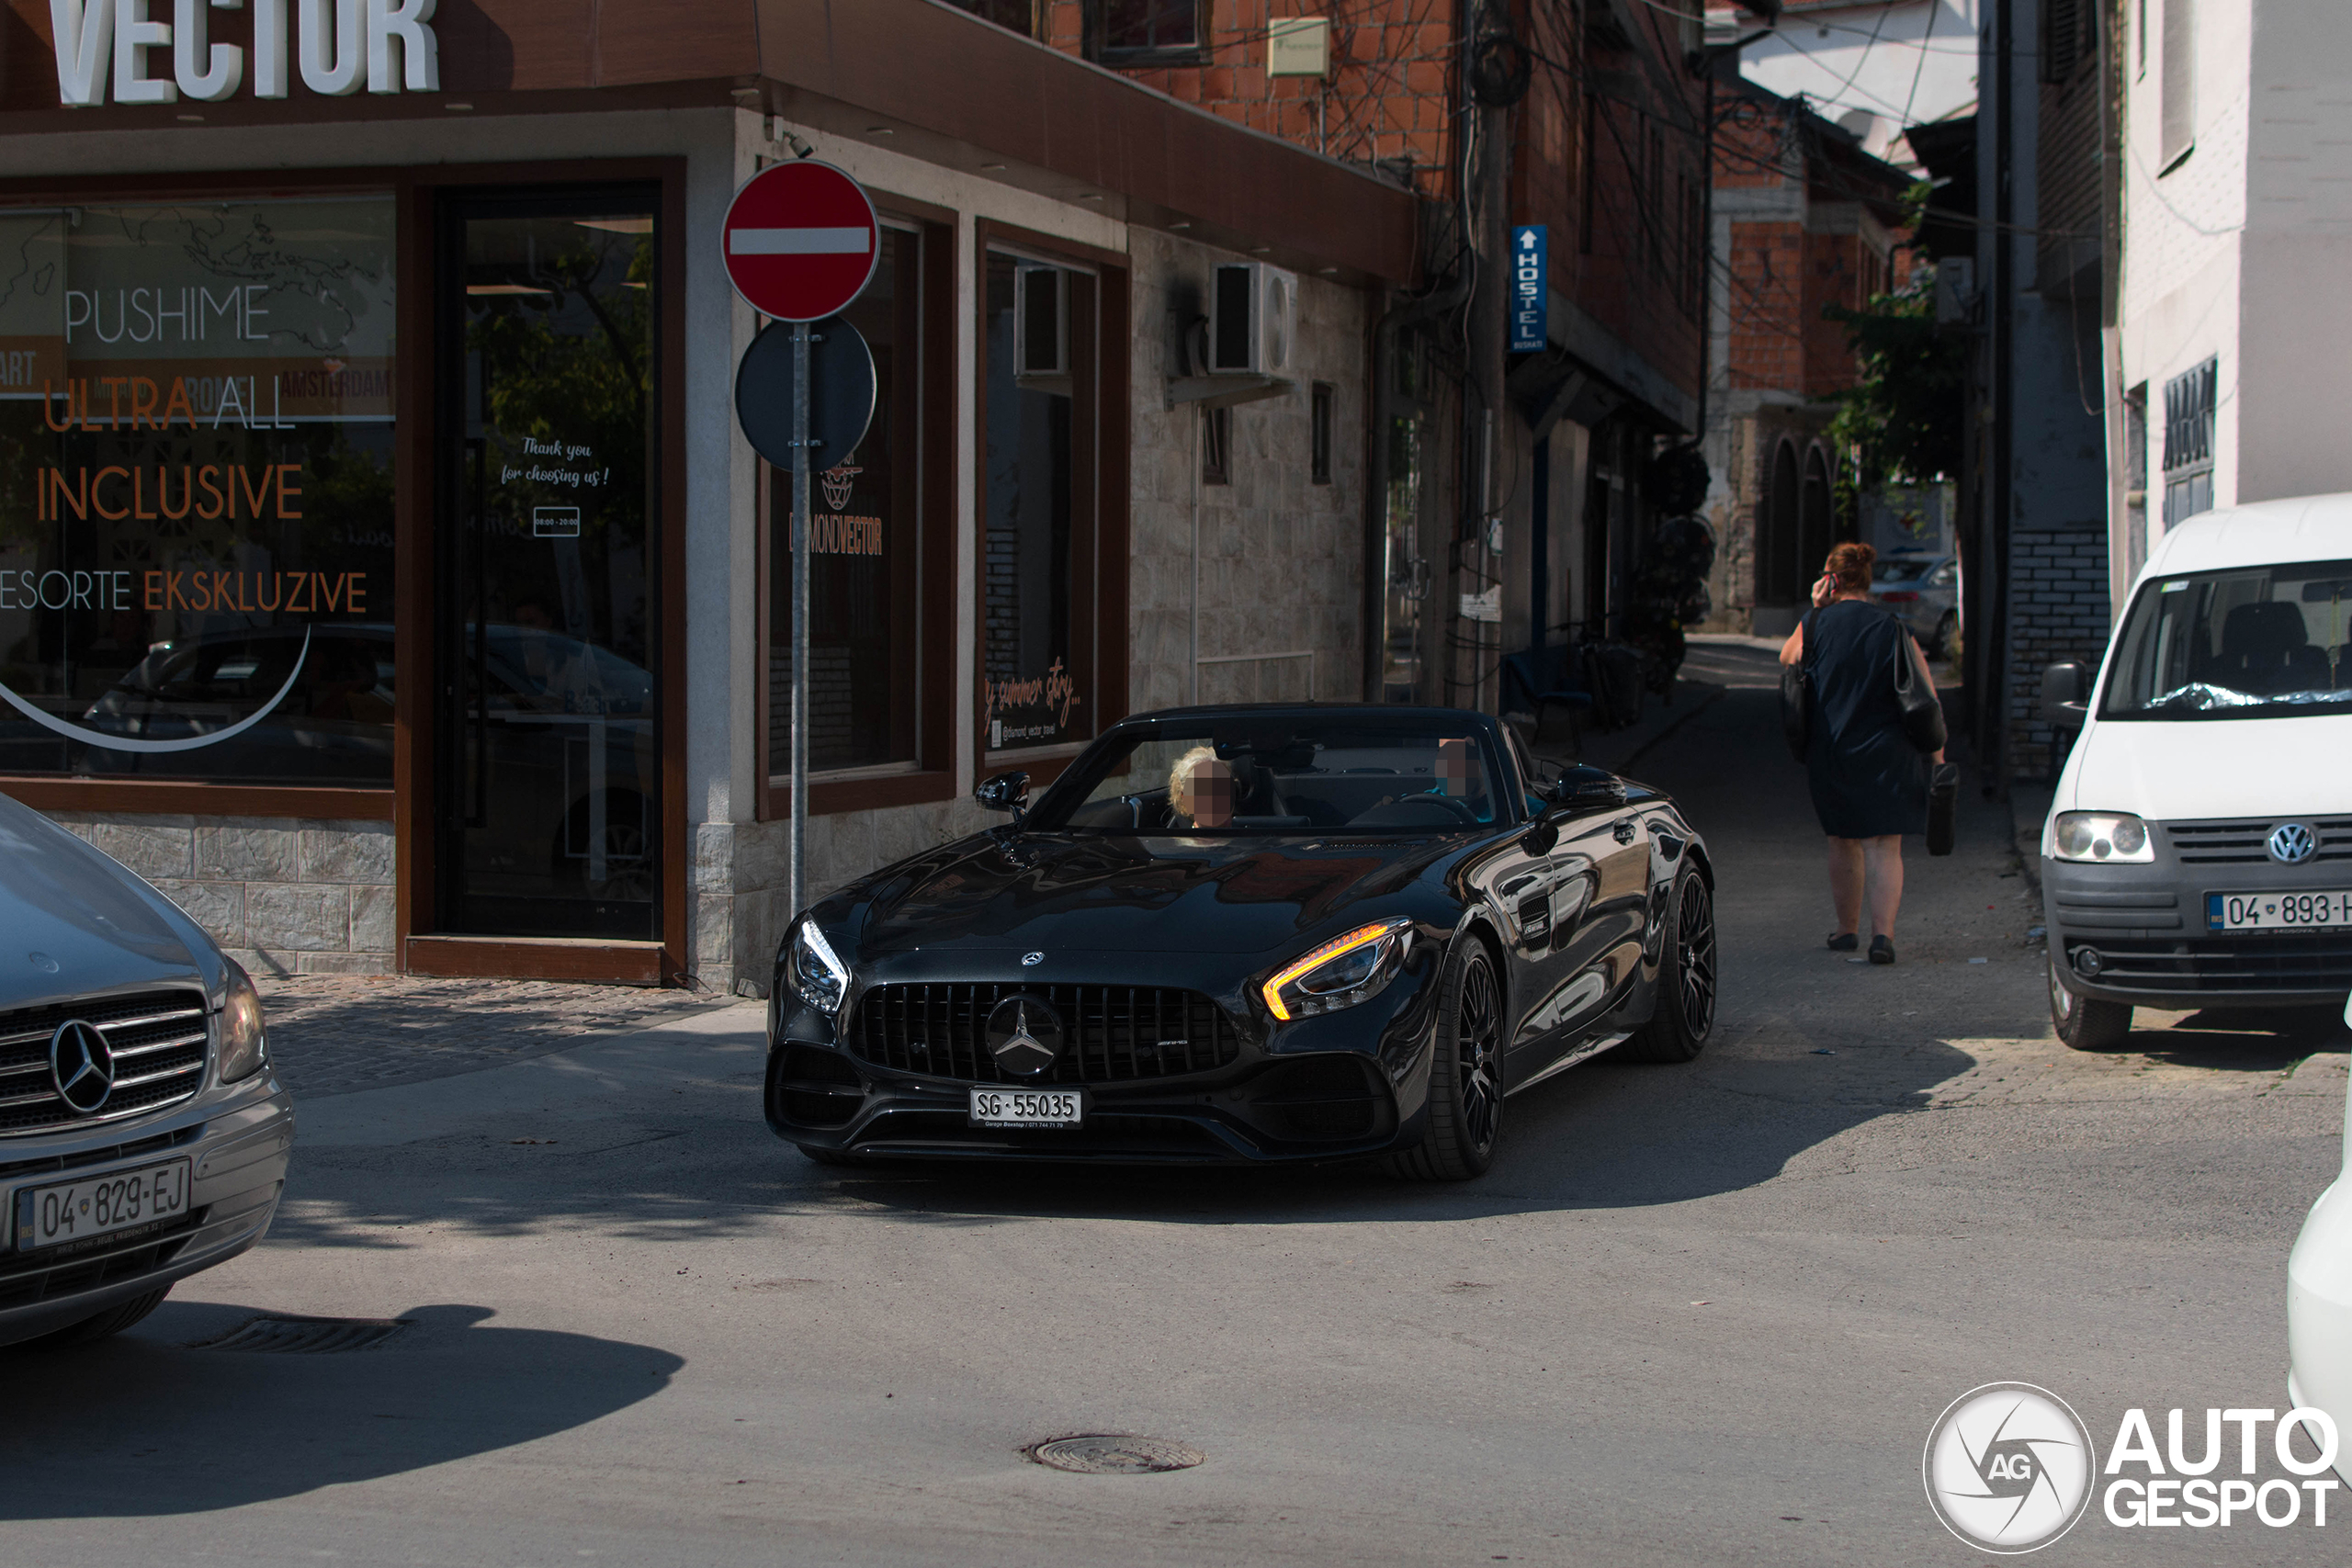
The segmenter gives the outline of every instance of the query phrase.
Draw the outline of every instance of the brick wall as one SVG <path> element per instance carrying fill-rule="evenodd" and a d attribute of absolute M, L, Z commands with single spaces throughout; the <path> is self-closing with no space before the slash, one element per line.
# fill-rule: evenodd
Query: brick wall
<path fill-rule="evenodd" d="M 2039 719 L 2041 673 L 2049 663 L 2074 659 L 2095 668 L 2104 651 L 2110 627 L 2107 538 L 2103 525 L 2013 529 L 2010 544 L 2010 603 L 2008 606 L 2007 773 L 2012 778 L 2041 778 L 2053 774 L 2052 728 Z"/>

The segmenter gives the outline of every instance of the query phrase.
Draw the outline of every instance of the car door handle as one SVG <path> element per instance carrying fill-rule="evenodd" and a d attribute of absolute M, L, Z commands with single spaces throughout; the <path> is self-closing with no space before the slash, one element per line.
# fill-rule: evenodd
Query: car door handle
<path fill-rule="evenodd" d="M 1621 820 L 1613 826 L 1613 836 L 1619 844 L 1629 844 L 1634 841 L 1636 831 L 1634 824 L 1627 820 Z"/>

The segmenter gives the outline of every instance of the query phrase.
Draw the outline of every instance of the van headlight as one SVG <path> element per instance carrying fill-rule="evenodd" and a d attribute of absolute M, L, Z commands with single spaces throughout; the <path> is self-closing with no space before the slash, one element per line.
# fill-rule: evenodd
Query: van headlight
<path fill-rule="evenodd" d="M 267 1063 L 266 1032 L 262 1003 L 246 970 L 231 959 L 227 962 L 228 980 L 219 1018 L 219 1081 L 224 1085 L 242 1081 L 261 1070 Z"/>
<path fill-rule="evenodd" d="M 851 978 L 850 973 L 813 919 L 804 919 L 796 925 L 786 943 L 786 964 L 788 978 L 795 990 L 809 1006 L 829 1014 L 837 1012 L 844 1001 Z"/>
<path fill-rule="evenodd" d="M 1408 919 L 1394 919 L 1360 927 L 1317 947 L 1265 980 L 1261 992 L 1272 1016 L 1285 1022 L 1356 1005 L 1379 994 L 1400 969 L 1410 944 L 1413 927 Z"/>
<path fill-rule="evenodd" d="M 2056 859 L 2067 862 L 2146 863 L 2154 861 L 2152 840 L 2145 822 L 2134 814 L 2104 812 L 2064 812 L 2055 817 L 2052 835 L 2052 855 Z"/>

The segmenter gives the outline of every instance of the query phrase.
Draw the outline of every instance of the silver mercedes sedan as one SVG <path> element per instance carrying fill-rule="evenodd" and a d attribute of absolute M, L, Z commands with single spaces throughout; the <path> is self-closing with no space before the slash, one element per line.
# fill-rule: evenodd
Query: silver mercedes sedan
<path fill-rule="evenodd" d="M 74 1344 L 121 1331 L 153 1311 L 176 1280 L 230 1259 L 259 1242 L 277 1206 L 293 1139 L 293 1107 L 270 1071 L 260 1001 L 247 975 L 169 899 L 113 860 L 22 805 L 0 795 L 0 1344 Z"/>

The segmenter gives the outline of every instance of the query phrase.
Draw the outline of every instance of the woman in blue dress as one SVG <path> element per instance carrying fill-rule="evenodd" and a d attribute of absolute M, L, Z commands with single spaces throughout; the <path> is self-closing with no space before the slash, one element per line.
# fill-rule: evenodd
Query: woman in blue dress
<path fill-rule="evenodd" d="M 1868 958 L 1876 964 L 1895 962 L 1892 933 L 1904 886 L 1901 835 L 1925 831 L 1929 763 L 1942 762 L 1942 750 L 1924 758 L 1905 735 L 1893 676 L 1894 660 L 1908 655 L 1928 692 L 1934 689 L 1924 653 L 1894 614 L 1869 601 L 1876 552 L 1867 544 L 1847 543 L 1834 547 L 1812 592 L 1813 609 L 1783 643 L 1781 662 L 1805 667 L 1812 689 L 1806 763 L 1813 803 L 1828 840 L 1830 882 L 1837 923 L 1827 946 L 1841 953 L 1856 950 L 1866 886 L 1871 933 Z"/>

